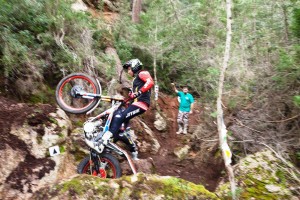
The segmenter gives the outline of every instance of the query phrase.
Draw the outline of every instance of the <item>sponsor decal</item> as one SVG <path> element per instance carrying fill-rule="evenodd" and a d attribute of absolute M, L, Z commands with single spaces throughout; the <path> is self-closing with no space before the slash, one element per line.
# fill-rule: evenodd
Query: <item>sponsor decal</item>
<path fill-rule="evenodd" d="M 137 109 L 131 112 L 127 113 L 126 118 L 127 118 L 139 112 L 140 110 L 140 108 Z"/>

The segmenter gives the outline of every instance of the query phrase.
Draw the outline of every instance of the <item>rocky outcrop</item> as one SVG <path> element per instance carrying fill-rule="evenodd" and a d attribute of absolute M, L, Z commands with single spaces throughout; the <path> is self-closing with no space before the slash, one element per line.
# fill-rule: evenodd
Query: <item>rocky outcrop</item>
<path fill-rule="evenodd" d="M 181 160 L 187 157 L 188 155 L 188 154 L 190 147 L 187 145 L 183 146 L 185 147 L 175 149 L 174 152 L 175 155 Z"/>
<path fill-rule="evenodd" d="M 80 175 L 68 180 L 52 186 L 41 189 L 32 196 L 32 199 L 75 199 L 110 199 L 138 199 L 142 200 L 155 199 L 172 199 L 177 200 L 188 199 L 203 200 L 218 199 L 216 195 L 206 190 L 203 186 L 194 184 L 181 179 L 167 176 L 168 177 L 163 177 L 152 175 L 139 173 L 139 174 L 131 176 L 124 176 L 119 179 L 114 179 L 110 180 L 97 178 L 85 175 Z"/>
<path fill-rule="evenodd" d="M 58 145 L 62 152 L 66 150 L 66 141 L 69 129 L 71 128 L 71 123 L 63 111 L 54 107 L 56 106 L 44 105 L 40 104 L 35 106 L 13 102 L 0 96 L 0 130 L 2 134 L 0 136 L 1 145 L 0 152 L 0 199 L 30 199 L 32 193 L 41 187 L 58 181 L 75 173 L 75 166 L 71 164 L 70 160 L 72 159 L 69 155 L 64 153 L 51 158 L 48 151 L 50 146 Z M 67 167 L 65 163 L 69 163 Z"/>
<path fill-rule="evenodd" d="M 150 141 L 150 143 L 146 141 L 142 141 L 141 143 L 138 143 L 138 145 L 140 149 L 141 152 L 146 152 L 150 150 L 150 151 L 152 154 L 156 154 L 159 150 L 161 146 L 154 134 L 152 130 L 147 126 L 147 124 L 140 120 L 139 121 L 142 125 L 145 132 L 149 137 L 148 138 Z"/>
<path fill-rule="evenodd" d="M 159 112 L 156 112 L 155 115 L 155 120 L 154 125 L 157 130 L 162 131 L 166 131 L 167 126 L 167 122 L 166 121 L 163 117 Z"/>
<path fill-rule="evenodd" d="M 237 195 L 240 199 L 289 199 L 298 200 L 297 196 L 299 195 L 299 176 L 300 176 L 299 172 L 293 171 L 291 170 L 290 166 L 288 166 L 275 156 L 274 153 L 269 150 L 265 150 L 265 151 L 250 155 L 240 161 L 240 163 L 236 166 L 235 170 L 235 177 L 238 184 L 238 188 Z M 230 198 L 230 187 L 229 183 L 221 182 L 216 192 L 221 199 L 226 199 Z"/>
<path fill-rule="evenodd" d="M 71 8 L 75 11 L 87 11 L 88 9 L 88 8 L 82 0 L 77 0 L 76 2 L 71 5 Z"/>

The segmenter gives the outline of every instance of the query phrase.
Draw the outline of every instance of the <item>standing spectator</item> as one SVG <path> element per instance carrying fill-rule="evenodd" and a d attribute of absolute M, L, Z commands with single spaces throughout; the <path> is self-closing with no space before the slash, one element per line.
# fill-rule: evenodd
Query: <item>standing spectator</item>
<path fill-rule="evenodd" d="M 179 110 L 177 118 L 178 126 L 179 128 L 176 134 L 182 134 L 180 133 L 187 134 L 188 125 L 188 121 L 189 115 L 193 113 L 194 104 L 194 100 L 193 96 L 189 93 L 188 92 L 188 87 L 186 86 L 184 86 L 182 91 L 178 91 L 174 83 L 171 83 L 174 90 L 177 94 L 180 100 L 179 103 Z"/>

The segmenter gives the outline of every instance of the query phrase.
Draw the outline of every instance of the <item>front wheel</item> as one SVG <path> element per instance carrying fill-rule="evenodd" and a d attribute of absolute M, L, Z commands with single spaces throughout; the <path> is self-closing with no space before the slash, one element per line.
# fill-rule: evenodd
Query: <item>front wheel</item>
<path fill-rule="evenodd" d="M 77 168 L 77 172 L 80 174 L 87 174 L 100 177 L 103 178 L 113 178 L 111 179 L 120 178 L 122 174 L 122 173 L 119 161 L 113 156 L 110 154 L 104 153 L 100 155 L 99 154 L 99 158 L 98 163 L 94 163 L 92 159 L 88 156 L 83 159 L 79 164 Z"/>
<path fill-rule="evenodd" d="M 95 79 L 88 75 L 83 73 L 72 73 L 61 80 L 58 84 L 56 88 L 56 100 L 58 105 L 65 111 L 70 113 L 77 114 L 85 113 L 92 109 L 96 105 L 100 98 L 94 97 L 88 98 L 84 98 L 75 92 L 82 92 L 97 95 L 101 94 L 101 85 L 99 85 Z"/>

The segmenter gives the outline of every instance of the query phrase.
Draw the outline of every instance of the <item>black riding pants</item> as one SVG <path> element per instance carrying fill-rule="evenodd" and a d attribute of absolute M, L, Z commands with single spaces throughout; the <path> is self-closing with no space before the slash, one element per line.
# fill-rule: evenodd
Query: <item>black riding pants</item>
<path fill-rule="evenodd" d="M 128 134 L 120 134 L 120 129 L 123 122 L 125 125 L 126 126 L 129 122 L 129 120 L 136 116 L 137 116 L 145 112 L 145 110 L 133 105 L 131 105 L 122 112 L 116 112 L 111 123 L 109 130 L 112 133 L 115 140 L 116 141 L 120 140 L 122 141 L 129 146 L 131 152 L 137 150 L 135 144 Z"/>

